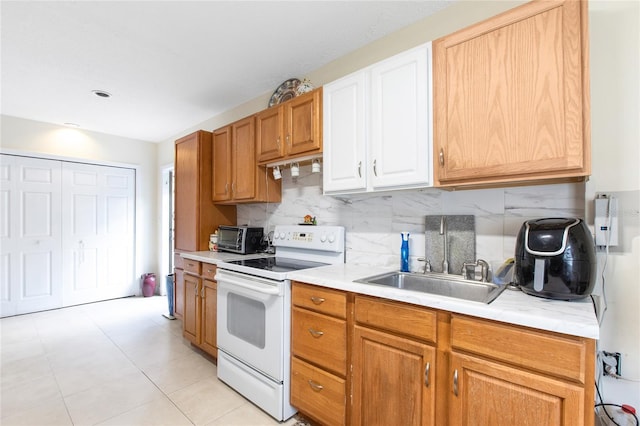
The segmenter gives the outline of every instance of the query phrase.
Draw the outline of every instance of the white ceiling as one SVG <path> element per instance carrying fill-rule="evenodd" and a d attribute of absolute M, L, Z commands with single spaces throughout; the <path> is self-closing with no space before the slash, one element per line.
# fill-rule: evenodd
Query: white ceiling
<path fill-rule="evenodd" d="M 451 1 L 299 1 L 1 1 L 1 114 L 58 124 L 72 122 L 84 129 L 153 142 L 167 140 L 182 131 L 242 103 L 273 90 L 287 78 L 301 78 L 333 60 L 446 7 Z M 100 98 L 91 93 L 95 88 L 113 94 L 109 99 Z"/>

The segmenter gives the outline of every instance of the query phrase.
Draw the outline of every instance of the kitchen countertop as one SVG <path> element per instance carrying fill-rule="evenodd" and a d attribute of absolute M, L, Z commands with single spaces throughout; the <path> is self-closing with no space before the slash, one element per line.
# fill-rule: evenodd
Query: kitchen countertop
<path fill-rule="evenodd" d="M 221 262 L 259 257 L 272 256 L 265 253 L 259 253 L 244 255 L 233 253 L 225 252 L 203 251 L 198 251 L 196 252 L 181 252 L 180 256 L 184 258 L 218 265 L 217 264 Z"/>
<path fill-rule="evenodd" d="M 467 315 L 571 335 L 594 339 L 599 339 L 599 326 L 590 297 L 574 301 L 557 301 L 527 295 L 518 290 L 507 289 L 490 304 L 466 301 L 453 298 L 394 288 L 353 282 L 354 280 L 396 270 L 396 269 L 349 264 L 339 264 L 291 272 L 287 275 L 289 279 L 340 290 L 385 298 Z"/>
<path fill-rule="evenodd" d="M 389 267 L 372 267 L 368 265 L 340 264 L 291 272 L 287 274 L 287 278 L 303 282 L 340 290 L 384 298 L 462 314 L 571 335 L 595 339 L 599 339 L 599 326 L 590 297 L 575 301 L 557 301 L 526 295 L 520 291 L 507 289 L 490 304 L 466 301 L 453 298 L 406 290 L 353 282 L 355 280 L 374 275 L 397 270 Z M 267 256 L 263 253 L 245 255 L 223 252 L 199 251 L 181 253 L 181 257 L 202 262 L 216 264 L 227 261 Z"/>

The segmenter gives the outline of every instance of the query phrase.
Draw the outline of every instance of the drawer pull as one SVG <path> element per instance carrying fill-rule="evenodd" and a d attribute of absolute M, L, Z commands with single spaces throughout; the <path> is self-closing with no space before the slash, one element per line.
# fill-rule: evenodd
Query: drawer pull
<path fill-rule="evenodd" d="M 318 392 L 322 390 L 323 390 L 323 386 L 316 383 L 311 380 L 308 380 L 308 382 L 310 386 L 314 391 Z"/>
<path fill-rule="evenodd" d="M 323 336 L 324 332 L 315 330 L 311 328 L 308 329 L 308 330 L 312 336 L 317 338 Z"/>
<path fill-rule="evenodd" d="M 425 366 L 424 377 L 424 381 L 425 387 L 429 387 L 429 378 L 430 368 L 430 364 L 428 361 Z"/>
<path fill-rule="evenodd" d="M 207 269 L 207 273 L 211 273 L 214 271 L 211 269 Z"/>
<path fill-rule="evenodd" d="M 311 300 L 314 304 L 318 305 L 322 304 L 325 300 L 324 298 L 315 296 L 311 296 Z"/>
<path fill-rule="evenodd" d="M 439 154 L 439 164 L 442 166 L 444 166 L 444 152 L 442 148 L 441 147 Z"/>
<path fill-rule="evenodd" d="M 454 372 L 453 379 L 453 392 L 455 396 L 458 396 L 458 371 L 457 368 Z"/>

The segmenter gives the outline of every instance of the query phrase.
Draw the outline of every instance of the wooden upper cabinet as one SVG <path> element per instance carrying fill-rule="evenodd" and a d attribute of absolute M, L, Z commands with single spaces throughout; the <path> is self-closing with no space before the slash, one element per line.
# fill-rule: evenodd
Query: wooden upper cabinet
<path fill-rule="evenodd" d="M 232 130 L 230 125 L 213 132 L 213 177 L 212 192 L 214 201 L 231 200 L 232 165 L 232 154 L 231 138 Z"/>
<path fill-rule="evenodd" d="M 284 116 L 282 106 L 267 109 L 256 114 L 256 142 L 257 146 L 258 162 L 264 162 L 280 158 L 284 156 L 284 146 L 282 138 L 284 124 Z"/>
<path fill-rule="evenodd" d="M 587 1 L 554 0 L 531 2 L 437 40 L 433 42 L 434 100 L 434 155 L 436 186 L 488 185 L 501 182 L 522 182 L 581 179 L 590 174 L 590 128 Z"/>
<path fill-rule="evenodd" d="M 299 96 L 278 106 L 267 109 L 256 114 L 256 128 L 257 158 L 259 163 L 263 164 L 273 161 L 315 154 L 322 152 L 322 87 L 311 92 Z"/>
<path fill-rule="evenodd" d="M 286 151 L 289 156 L 300 154 L 305 154 L 310 152 L 321 151 L 322 147 L 321 126 L 321 110 L 322 88 L 312 92 L 299 96 L 284 104 L 285 120 L 286 132 L 285 133 Z"/>
<path fill-rule="evenodd" d="M 259 171 L 256 166 L 255 144 L 255 120 L 253 116 L 234 123 L 232 127 L 233 165 L 234 165 L 232 183 L 233 198 L 237 200 L 251 200 L 255 199 L 256 193 L 256 176 Z"/>
<path fill-rule="evenodd" d="M 179 251 L 195 251 L 208 249 L 209 236 L 221 225 L 232 225 L 236 223 L 236 208 L 232 206 L 215 206 L 211 198 L 212 190 L 212 132 L 198 131 L 179 139 L 175 143 L 175 162 L 174 166 L 175 186 L 175 249 Z"/>
<path fill-rule="evenodd" d="M 212 162 L 213 174 L 213 188 L 212 197 L 214 202 L 232 204 L 247 202 L 281 202 L 281 181 L 276 181 L 266 168 L 257 165 L 256 158 L 255 117 L 250 116 L 219 129 L 213 132 L 213 158 Z"/>

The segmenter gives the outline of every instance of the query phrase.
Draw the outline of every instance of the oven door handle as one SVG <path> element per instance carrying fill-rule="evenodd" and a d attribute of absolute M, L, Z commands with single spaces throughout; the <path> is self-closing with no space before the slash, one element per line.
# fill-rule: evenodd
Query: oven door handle
<path fill-rule="evenodd" d="M 279 295 L 280 291 L 277 286 L 263 285 L 258 282 L 246 279 L 236 279 L 229 275 L 219 276 L 221 275 L 216 275 L 216 280 L 218 281 L 218 285 L 231 285 L 241 287 L 258 293 L 270 295 Z"/>

